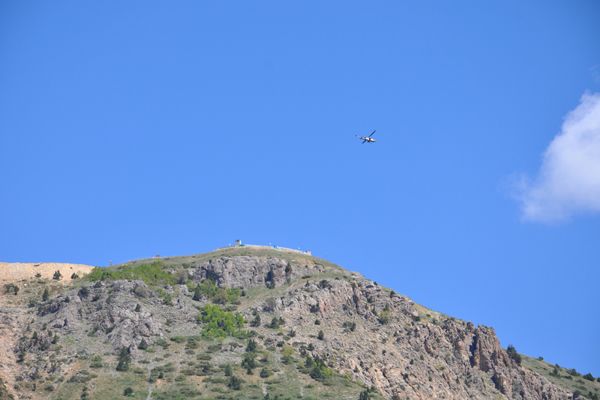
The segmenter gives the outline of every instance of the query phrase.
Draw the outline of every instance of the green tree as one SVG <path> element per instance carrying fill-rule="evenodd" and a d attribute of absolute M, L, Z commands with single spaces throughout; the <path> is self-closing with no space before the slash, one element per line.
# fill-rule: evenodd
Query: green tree
<path fill-rule="evenodd" d="M 308 355 L 305 362 L 305 368 L 307 368 L 310 376 L 314 379 L 319 381 L 323 381 L 330 377 L 334 374 L 331 369 L 327 367 L 324 361 L 318 357 L 314 359 Z"/>
<path fill-rule="evenodd" d="M 62 275 L 60 271 L 58 270 L 54 272 L 53 277 L 54 280 L 60 280 L 62 279 Z"/>
<path fill-rule="evenodd" d="M 148 344 L 146 340 L 143 337 L 142 339 L 138 345 L 138 349 L 142 350 L 146 350 L 148 348 Z"/>
<path fill-rule="evenodd" d="M 256 354 L 254 353 L 245 353 L 242 359 L 241 366 L 246 369 L 247 374 L 252 374 L 253 370 L 257 366 L 256 359 Z"/>
<path fill-rule="evenodd" d="M 320 340 L 324 340 L 324 338 L 325 336 L 323 331 L 321 329 L 318 333 L 317 338 Z"/>
<path fill-rule="evenodd" d="M 224 374 L 229 377 L 233 375 L 233 371 L 231 366 L 230 364 L 226 364 L 224 368 Z"/>
<path fill-rule="evenodd" d="M 202 290 L 200 286 L 200 284 L 198 284 L 194 290 L 194 293 L 192 299 L 195 301 L 200 301 L 202 297 Z"/>
<path fill-rule="evenodd" d="M 246 349 L 246 352 L 255 352 L 257 348 L 257 344 L 255 340 L 251 339 L 248 342 Z"/>
<path fill-rule="evenodd" d="M 45 288 L 42 295 L 42 301 L 47 301 L 49 297 L 49 293 L 48 288 Z"/>
<path fill-rule="evenodd" d="M 273 318 L 270 324 L 269 323 L 269 327 L 273 329 L 277 329 L 281 326 L 285 324 L 285 322 L 283 318 L 281 317 L 273 317 Z"/>
<path fill-rule="evenodd" d="M 127 397 L 129 397 L 133 396 L 134 392 L 134 390 L 130 387 L 126 387 L 128 388 L 124 389 L 123 395 Z"/>
<path fill-rule="evenodd" d="M 267 274 L 265 278 L 265 284 L 267 288 L 272 289 L 275 287 L 275 276 L 273 270 L 270 270 Z"/>
<path fill-rule="evenodd" d="M 250 325 L 250 326 L 255 327 L 259 327 L 261 324 L 261 318 L 259 313 L 255 311 L 254 318 L 251 320 Z"/>
<path fill-rule="evenodd" d="M 521 357 L 521 356 L 517 351 L 513 345 L 509 345 L 507 349 L 507 353 L 509 357 L 519 365 L 521 365 L 522 358 Z"/>
<path fill-rule="evenodd" d="M 131 355 L 129 349 L 125 347 L 123 347 L 120 352 L 117 365 L 116 370 L 121 372 L 128 371 L 131 360 Z"/>
<path fill-rule="evenodd" d="M 588 373 L 584 375 L 583 374 L 583 378 L 589 381 L 592 381 L 592 383 L 595 379 L 591 373 Z"/>
<path fill-rule="evenodd" d="M 240 390 L 241 388 L 242 380 L 234 375 L 231 375 L 229 378 L 227 386 L 231 389 L 234 390 Z"/>
<path fill-rule="evenodd" d="M 248 334 L 242 329 L 245 322 L 241 314 L 225 311 L 217 305 L 211 304 L 207 304 L 202 308 L 199 320 L 204 324 L 203 331 L 203 336 L 210 338 L 222 338 L 230 336 L 241 338 Z"/>

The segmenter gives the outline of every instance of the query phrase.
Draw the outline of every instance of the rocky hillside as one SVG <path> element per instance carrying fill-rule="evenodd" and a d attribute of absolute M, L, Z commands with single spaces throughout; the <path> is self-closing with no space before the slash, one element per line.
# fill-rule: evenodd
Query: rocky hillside
<path fill-rule="evenodd" d="M 34 278 L 18 290 L 6 284 L 0 299 L 0 398 L 29 399 L 106 399 L 130 397 L 140 399 L 529 399 L 552 400 L 573 398 L 573 392 L 526 366 L 516 352 L 503 350 L 492 328 L 479 326 L 431 311 L 376 283 L 323 260 L 294 252 L 238 247 L 195 256 L 144 260 L 97 270 L 66 285 L 51 279 Z"/>

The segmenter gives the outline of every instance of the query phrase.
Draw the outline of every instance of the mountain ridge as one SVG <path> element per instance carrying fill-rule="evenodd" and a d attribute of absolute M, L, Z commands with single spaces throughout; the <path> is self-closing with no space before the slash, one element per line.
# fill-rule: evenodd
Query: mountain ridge
<path fill-rule="evenodd" d="M 122 357 L 128 358 L 139 376 L 128 377 L 133 398 L 179 398 L 178 390 L 187 390 L 187 398 L 325 398 L 329 388 L 342 398 L 428 399 L 432 398 L 571 399 L 574 394 L 520 364 L 519 358 L 502 348 L 492 328 L 479 326 L 432 311 L 399 294 L 332 263 L 304 253 L 266 248 L 234 247 L 197 255 L 138 260 L 105 268 L 97 268 L 84 278 L 62 286 L 53 285 L 46 300 L 30 303 L 48 283 L 41 283 L 22 295 L 28 306 L 25 313 L 11 319 L 10 308 L 3 304 L 1 317 L 6 321 L 20 321 L 4 340 L 6 349 L 13 348 L 14 359 L 8 363 L 16 373 L 7 373 L 5 367 L 1 377 L 16 398 L 77 398 L 98 396 L 105 389 L 103 379 L 114 374 Z M 254 371 L 243 366 L 247 355 L 238 349 L 253 340 L 260 350 L 262 367 L 273 374 L 254 384 L 255 374 L 246 374 L 240 390 L 228 386 L 232 376 L 226 377 L 226 365 L 236 365 L 234 373 Z M 169 368 L 176 375 L 153 380 L 153 371 L 165 367 L 162 362 L 169 358 L 169 347 L 179 352 Z M 95 377 L 77 377 L 78 365 L 92 365 L 97 354 L 106 359 L 102 368 L 93 369 Z M 297 382 L 297 393 L 286 397 L 275 379 Z M 236 314 L 247 322 L 224 332 L 219 326 Z M 40 397 L 36 381 L 41 378 L 44 383 L 47 397 Z M 211 318 L 224 318 L 210 332 Z M 209 353 L 210 347 L 218 345 L 225 350 Z M 187 367 L 194 357 L 195 361 L 193 374 Z M 13 299 L 12 310 L 24 306 Z M 210 357 L 210 366 L 197 360 Z M 151 357 L 161 353 L 159 362 Z"/>

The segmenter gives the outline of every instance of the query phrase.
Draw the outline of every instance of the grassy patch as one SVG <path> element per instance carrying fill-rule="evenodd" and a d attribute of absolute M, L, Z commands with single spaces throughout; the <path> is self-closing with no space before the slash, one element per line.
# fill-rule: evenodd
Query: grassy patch
<path fill-rule="evenodd" d="M 587 398 L 592 399 L 596 396 L 600 399 L 600 382 L 586 379 L 579 374 L 575 375 L 574 370 L 560 367 L 556 365 L 552 365 L 542 360 L 522 355 L 522 365 L 527 368 L 534 371 L 545 377 L 553 383 L 571 392 L 578 391 Z"/>
<path fill-rule="evenodd" d="M 93 282 L 101 280 L 143 280 L 148 286 L 167 285 L 174 285 L 176 279 L 174 275 L 166 271 L 162 267 L 162 263 L 158 262 L 152 262 L 154 263 L 125 266 L 121 269 L 117 269 L 101 268 L 97 267 L 93 269 L 91 273 L 84 278 Z"/>

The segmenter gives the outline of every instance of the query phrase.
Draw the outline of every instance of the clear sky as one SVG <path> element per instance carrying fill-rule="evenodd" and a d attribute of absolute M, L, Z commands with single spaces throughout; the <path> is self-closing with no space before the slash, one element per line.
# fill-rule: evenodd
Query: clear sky
<path fill-rule="evenodd" d="M 534 1 L 175 1 L 16 1 L 0 0 L 0 261 L 59 261 L 106 265 L 154 255 L 178 255 L 205 252 L 239 239 L 252 243 L 300 247 L 367 276 L 435 310 L 496 328 L 503 345 L 514 344 L 518 351 L 600 376 L 600 150 L 600 118 L 600 3 L 594 0 Z M 376 144 L 361 145 L 354 135 L 367 133 L 376 128 Z"/>

